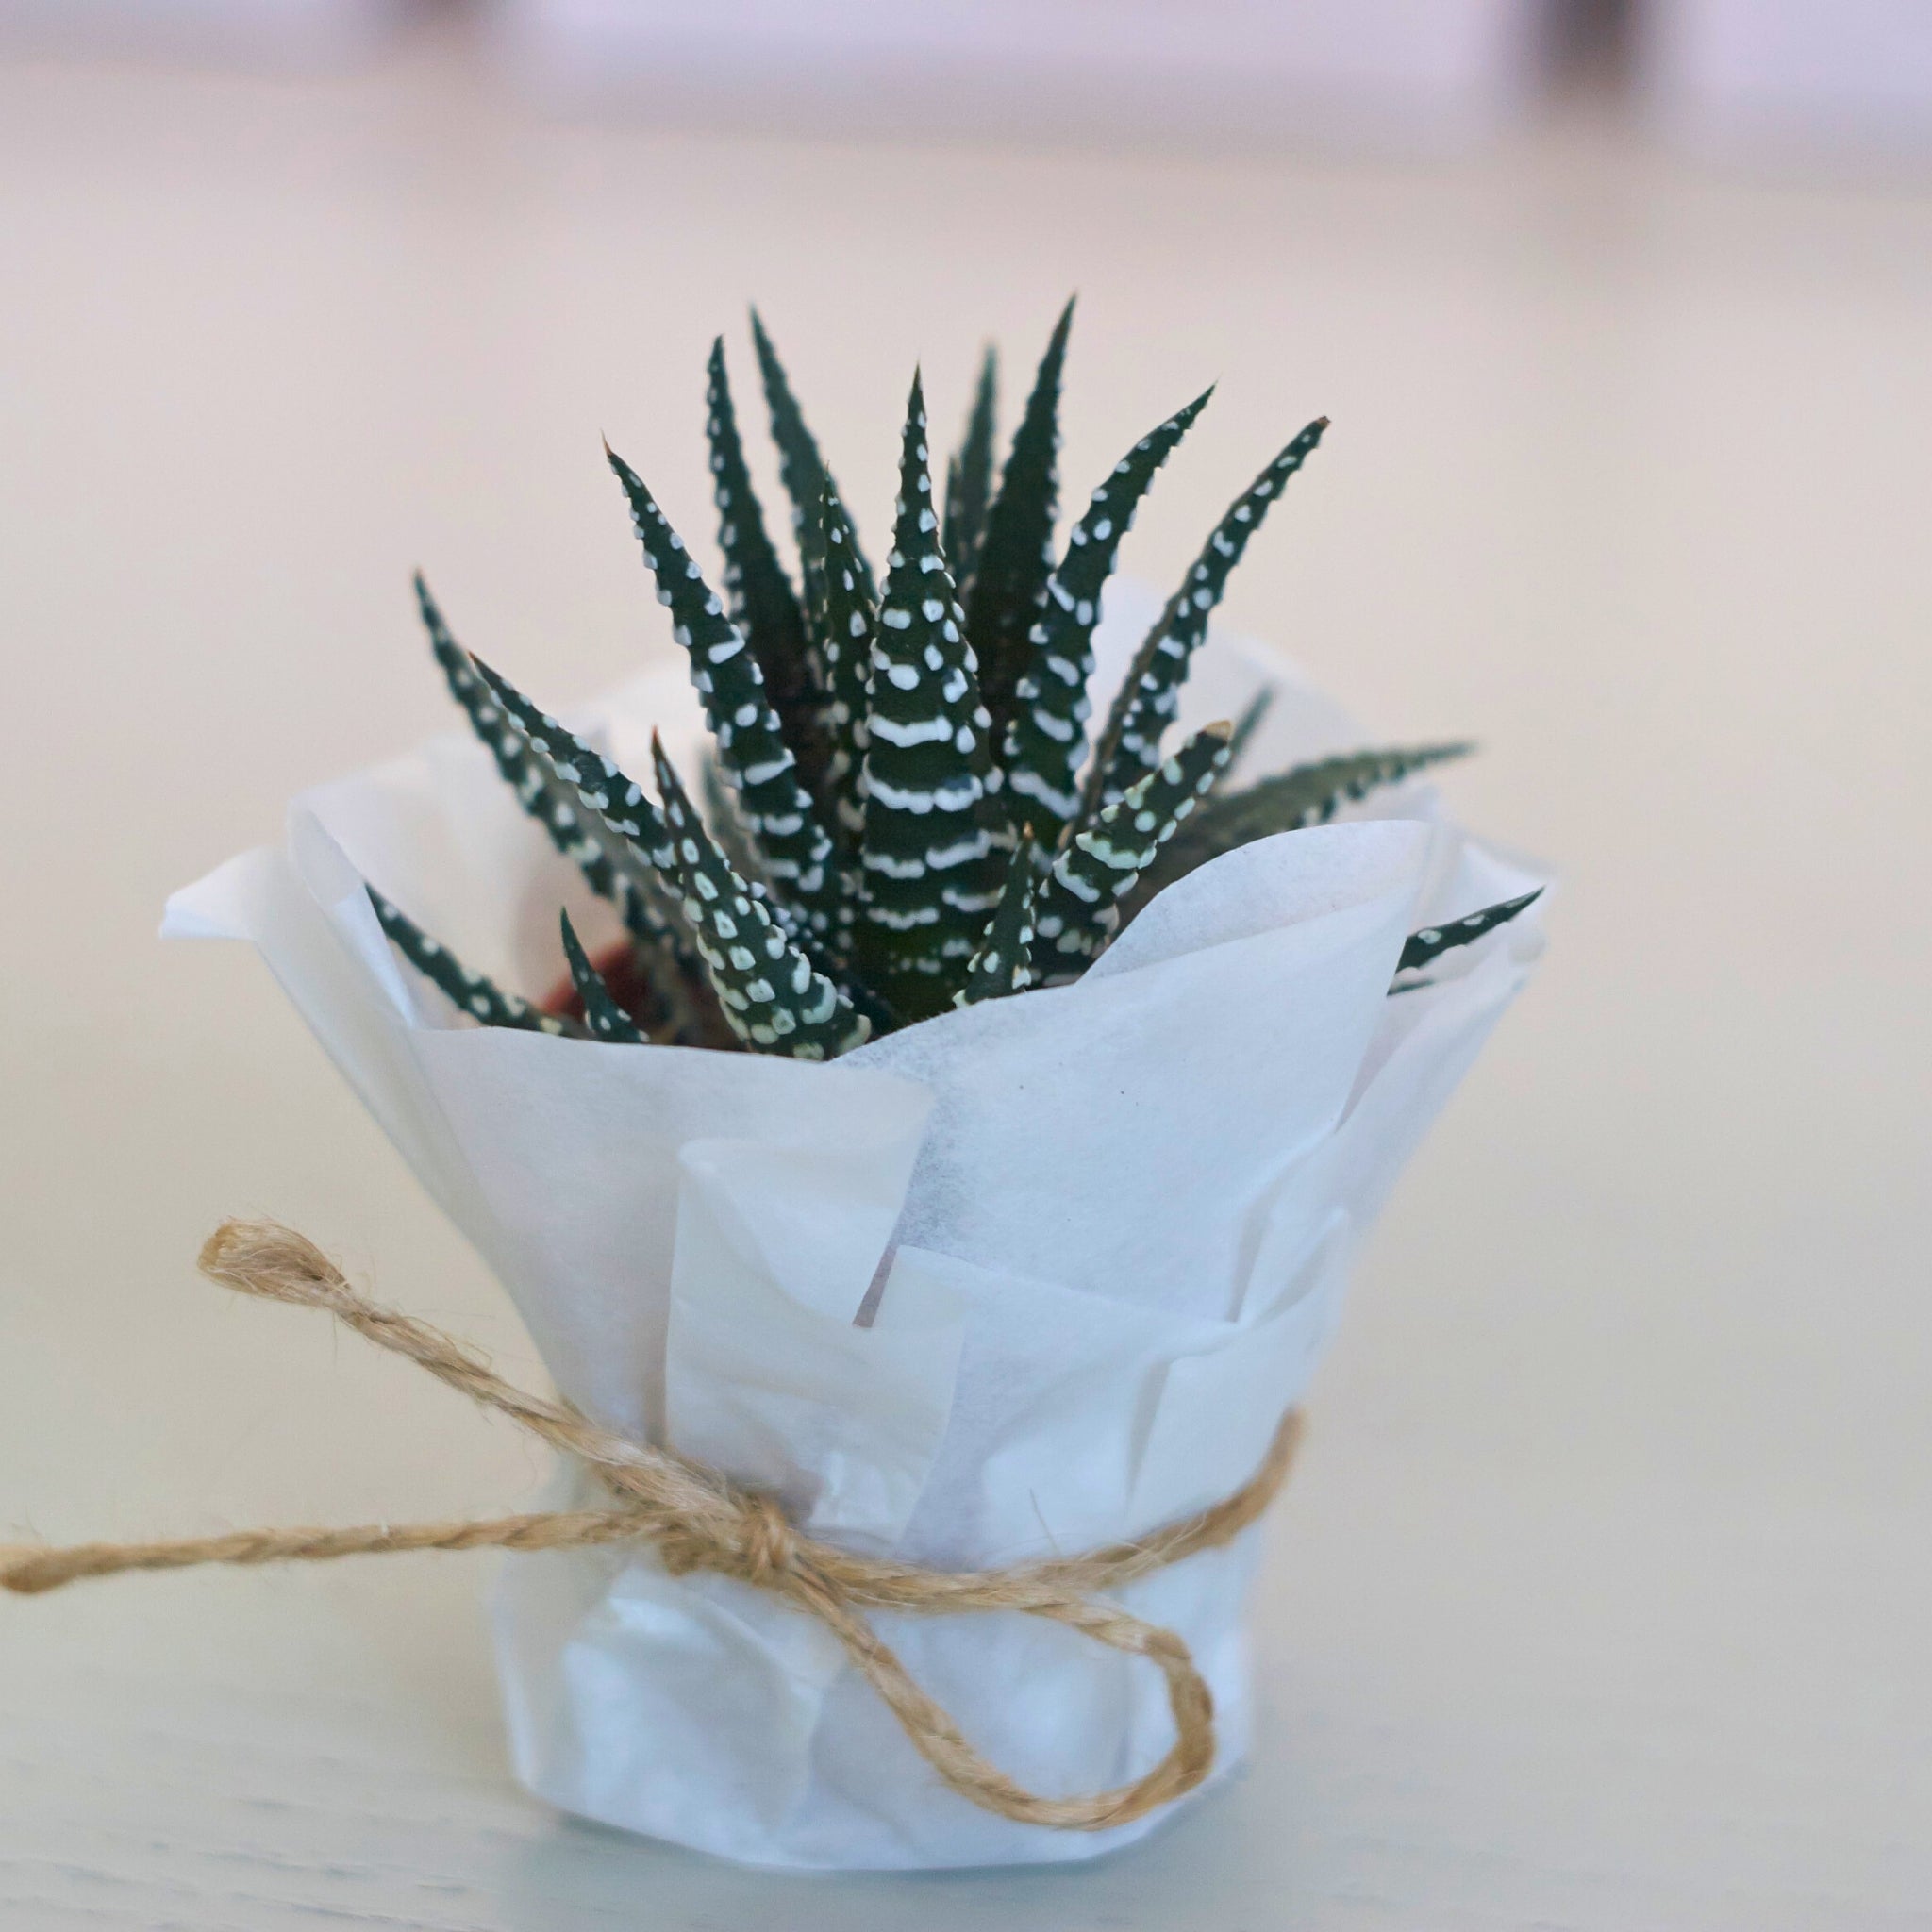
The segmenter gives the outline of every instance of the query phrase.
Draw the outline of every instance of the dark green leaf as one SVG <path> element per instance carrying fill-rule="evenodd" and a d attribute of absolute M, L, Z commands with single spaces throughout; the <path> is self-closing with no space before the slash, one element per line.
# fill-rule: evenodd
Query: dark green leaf
<path fill-rule="evenodd" d="M 720 764 L 738 791 L 741 810 L 774 889 L 787 895 L 814 932 L 831 935 L 845 908 L 831 841 L 785 739 L 756 658 L 635 471 L 612 453 L 608 459 L 625 493 L 646 561 L 671 611 L 676 639 L 688 653 L 693 679 L 715 740 Z"/>
<path fill-rule="evenodd" d="M 1019 993 L 1033 983 L 1034 903 L 1041 882 L 1031 834 L 1023 834 L 1009 859 L 1000 897 L 977 948 L 968 963 L 963 984 L 953 997 L 956 1008 Z"/>
<path fill-rule="evenodd" d="M 1467 945 L 1513 919 L 1541 896 L 1542 887 L 1525 894 L 1491 906 L 1479 911 L 1412 934 L 1405 943 L 1396 970 L 1398 974 L 1422 969 L 1445 952 Z M 1391 991 L 1409 991 L 1411 986 L 1396 985 Z"/>
<path fill-rule="evenodd" d="M 732 869 L 746 881 L 780 928 L 871 1022 L 874 1032 L 889 1030 L 896 1023 L 889 1006 L 850 975 L 846 960 L 814 938 L 791 904 L 773 894 L 744 829 L 736 796 L 723 781 L 714 758 L 705 755 L 701 769 L 708 828 Z M 855 905 L 857 868 L 855 860 L 852 870 Z M 709 994 L 708 981 L 700 963 L 700 974 Z"/>
<path fill-rule="evenodd" d="M 993 720 L 994 744 L 1002 744 L 1028 655 L 1027 641 L 1053 566 L 1053 541 L 1058 501 L 1058 410 L 1066 350 L 1074 310 L 1071 299 L 1056 325 L 1004 469 L 999 491 L 989 508 L 967 612 L 967 632 L 976 657 L 983 695 Z"/>
<path fill-rule="evenodd" d="M 986 739 L 988 724 L 953 584 L 941 552 L 931 485 L 923 391 L 915 375 L 903 441 L 894 545 L 875 634 L 863 779 L 862 899 L 854 953 L 867 977 L 909 1020 L 942 1009 L 999 894 L 1004 863 L 985 811 L 992 774 Z"/>
<path fill-rule="evenodd" d="M 562 943 L 571 977 L 585 1009 L 585 1023 L 593 1038 L 608 1042 L 637 1044 L 644 1042 L 645 1037 L 615 1000 L 604 979 L 586 955 L 565 909 L 559 914 Z"/>
<path fill-rule="evenodd" d="M 677 873 L 685 911 L 730 1027 L 752 1049 L 812 1059 L 829 1058 L 864 1041 L 871 1030 L 870 1023 L 787 936 L 765 903 L 729 865 L 689 800 L 660 744 L 654 742 L 654 761 L 669 838 L 663 860 Z"/>
<path fill-rule="evenodd" d="M 1100 614 L 1102 591 L 1139 505 L 1158 470 L 1212 395 L 1209 390 L 1141 439 L 1095 491 L 1054 575 L 1028 637 L 1027 652 L 1003 748 L 1008 785 L 1024 803 L 1044 846 L 1051 848 L 1078 808 L 1077 774 L 1082 763 L 1090 702 L 1086 691 L 1093 671 L 1092 635 Z"/>
<path fill-rule="evenodd" d="M 987 346 L 962 443 L 949 464 L 943 523 L 943 550 L 964 603 L 969 602 L 992 491 L 996 417 L 997 358 L 994 347 Z"/>
<path fill-rule="evenodd" d="M 736 795 L 724 779 L 715 758 L 707 753 L 701 760 L 700 774 L 707 822 L 716 842 L 735 871 L 753 884 L 765 885 L 758 857 L 753 849 L 739 808 Z"/>
<path fill-rule="evenodd" d="M 715 1040 L 721 1024 L 703 964 L 682 917 L 675 882 L 656 861 L 668 835 L 655 805 L 619 767 L 545 712 L 481 659 L 468 661 L 497 715 L 491 722 L 498 734 L 510 736 L 558 797 L 574 801 L 583 812 L 585 827 L 600 827 L 610 851 L 657 912 L 658 927 L 641 933 L 634 925 L 630 977 L 637 983 L 639 1015 L 657 1036 L 700 1045 Z"/>
<path fill-rule="evenodd" d="M 669 837 L 661 814 L 641 787 L 609 759 L 540 708 L 481 658 L 471 658 L 475 670 L 502 708 L 507 726 L 517 734 L 558 787 L 569 791 L 624 842 L 634 863 L 651 872 L 675 892 L 675 887 L 658 857 Z"/>
<path fill-rule="evenodd" d="M 816 792 L 822 783 L 827 750 L 822 724 L 823 696 L 808 653 L 806 626 L 798 598 L 768 536 L 744 456 L 720 337 L 713 344 L 708 364 L 708 425 L 727 608 L 756 656 L 784 741 L 792 753 L 807 790 Z"/>
<path fill-rule="evenodd" d="M 419 608 L 435 655 L 451 690 L 525 809 L 541 824 L 558 850 L 576 865 L 592 891 L 615 905 L 628 931 L 646 945 L 662 946 L 675 941 L 675 923 L 653 868 L 633 862 L 623 846 L 608 838 L 595 816 L 586 816 L 573 790 L 555 779 L 546 761 L 536 756 L 521 730 L 507 721 L 497 699 L 466 652 L 454 640 L 421 574 L 414 578 Z"/>
<path fill-rule="evenodd" d="M 1265 836 L 1327 822 L 1342 805 L 1404 779 L 1427 767 L 1465 755 L 1473 748 L 1465 742 L 1363 752 L 1313 761 L 1208 801 L 1162 853 L 1146 878 L 1144 892 L 1151 894 L 1223 853 Z"/>
<path fill-rule="evenodd" d="M 871 695 L 873 642 L 877 622 L 876 607 L 869 590 L 869 575 L 856 551 L 856 535 L 829 479 L 820 502 L 821 603 L 817 626 L 827 688 L 826 724 L 832 746 L 826 784 L 833 816 L 848 845 L 855 848 L 863 827 L 862 781 Z"/>
<path fill-rule="evenodd" d="M 486 1025 L 538 1032 L 559 1037 L 583 1037 L 584 1029 L 572 1021 L 541 1012 L 529 1003 L 502 990 L 485 975 L 468 970 L 455 955 L 419 926 L 372 886 L 364 887 L 383 930 L 406 959 L 462 1011 Z"/>
<path fill-rule="evenodd" d="M 1277 694 L 1276 686 L 1265 685 L 1257 690 L 1235 720 L 1231 738 L 1229 766 L 1224 769 L 1223 781 L 1237 767 L 1261 723 L 1272 708 Z"/>
<path fill-rule="evenodd" d="M 808 609 L 817 608 L 818 596 L 814 577 L 820 566 L 817 521 L 822 491 L 833 482 L 817 443 L 804 419 L 786 375 L 756 308 L 750 317 L 774 443 L 779 456 L 781 480 L 792 505 L 793 528 L 801 557 Z M 872 571 L 855 541 L 853 557 L 867 599 L 876 602 L 875 585 Z"/>
<path fill-rule="evenodd" d="M 1083 795 L 1083 815 L 1089 816 L 1119 796 L 1159 759 L 1159 741 L 1176 712 L 1179 690 L 1230 575 L 1279 492 L 1319 443 L 1328 425 L 1324 417 L 1307 426 L 1267 467 L 1223 518 L 1184 581 L 1136 654 L 1095 749 Z"/>
<path fill-rule="evenodd" d="M 1119 901 L 1131 891 L 1210 787 L 1229 758 L 1230 724 L 1221 722 L 1204 728 L 1084 829 L 1057 856 L 1035 904 L 1034 964 L 1041 979 L 1050 984 L 1073 978 L 1105 944 L 1119 924 Z"/>

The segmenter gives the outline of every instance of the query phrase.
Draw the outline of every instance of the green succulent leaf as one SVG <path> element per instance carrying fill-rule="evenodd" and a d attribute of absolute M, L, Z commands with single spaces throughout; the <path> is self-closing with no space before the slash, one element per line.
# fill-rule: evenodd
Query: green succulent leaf
<path fill-rule="evenodd" d="M 1539 887 L 1530 892 L 1492 905 L 1474 913 L 1412 933 L 1405 943 L 1396 970 L 1398 975 L 1421 970 L 1444 953 L 1467 945 L 1515 918 L 1541 896 L 1543 889 Z M 1399 982 L 1390 990 L 1404 992 L 1427 982 Z"/>
<path fill-rule="evenodd" d="M 794 535 L 800 553 L 808 610 L 819 603 L 815 579 L 821 561 L 817 540 L 820 496 L 832 480 L 818 445 L 805 421 L 785 371 L 755 308 L 750 319 L 774 443 L 778 452 L 781 481 L 791 502 Z M 855 541 L 852 555 L 867 598 L 876 602 L 875 581 L 869 566 Z"/>
<path fill-rule="evenodd" d="M 435 656 L 449 687 L 525 811 L 541 825 L 558 850 L 575 864 L 592 891 L 614 904 L 631 934 L 648 946 L 664 946 L 675 941 L 675 926 L 654 870 L 632 861 L 624 847 L 604 835 L 596 816 L 587 816 L 573 789 L 555 778 L 547 761 L 536 755 L 521 729 L 505 717 L 501 699 L 481 675 L 468 654 L 456 642 L 421 574 L 413 580 L 420 612 Z"/>
<path fill-rule="evenodd" d="M 1206 726 L 1069 842 L 1055 858 L 1035 904 L 1034 967 L 1049 985 L 1074 977 L 1107 942 L 1120 923 L 1120 902 L 1135 886 L 1213 784 L 1229 757 L 1230 724 L 1222 722 Z"/>
<path fill-rule="evenodd" d="M 1020 992 L 1033 983 L 1034 904 L 1041 881 L 1031 834 L 1023 833 L 1008 863 L 1000 897 L 978 945 L 967 965 L 963 983 L 954 996 L 954 1007 L 961 1008 Z"/>
<path fill-rule="evenodd" d="M 1145 890 L 1150 894 L 1223 853 L 1263 837 L 1327 822 L 1346 803 L 1403 780 L 1426 768 L 1467 755 L 1473 746 L 1460 742 L 1399 749 L 1372 750 L 1316 760 L 1209 800 L 1168 845 L 1147 876 Z"/>
<path fill-rule="evenodd" d="M 751 1048 L 811 1059 L 830 1058 L 864 1041 L 872 1024 L 787 935 L 763 899 L 734 871 L 694 810 L 660 744 L 654 741 L 654 760 L 667 837 L 660 862 L 677 875 L 684 909 L 728 1024 L 739 1039 Z"/>
<path fill-rule="evenodd" d="M 998 898 L 1004 867 L 998 834 L 986 821 L 994 776 L 986 739 L 989 724 L 953 583 L 941 554 L 933 503 L 923 386 L 914 376 L 903 441 L 894 543 L 875 635 L 863 778 L 862 898 L 854 956 L 893 1007 L 913 1019 L 941 1010 Z"/>
<path fill-rule="evenodd" d="M 774 889 L 790 897 L 812 932 L 832 934 L 846 908 L 832 843 L 786 740 L 756 657 L 637 474 L 612 452 L 608 458 L 625 493 L 644 556 L 672 615 L 676 640 L 689 655 L 692 677 L 713 734 L 721 765 L 737 789 L 742 816 Z"/>
<path fill-rule="evenodd" d="M 486 1025 L 536 1032 L 560 1037 L 583 1037 L 583 1029 L 573 1021 L 544 1013 L 529 1003 L 504 991 L 485 975 L 467 969 L 457 957 L 407 916 L 391 901 L 365 882 L 367 893 L 382 929 L 410 965 L 442 992 L 459 1009 Z"/>
<path fill-rule="evenodd" d="M 1139 505 L 1158 470 L 1209 400 L 1211 389 L 1139 441 L 1094 492 L 1086 513 L 1071 534 L 1066 554 L 1050 579 L 1039 613 L 1028 633 L 1028 653 L 1003 746 L 1008 786 L 1024 800 L 1043 842 L 1050 847 L 1079 808 L 1077 776 L 1084 756 L 1089 683 L 1093 670 L 1092 635 L 1100 614 L 1101 594 Z"/>
<path fill-rule="evenodd" d="M 1223 783 L 1240 762 L 1258 727 L 1273 708 L 1276 695 L 1276 686 L 1265 685 L 1257 691 L 1236 718 L 1230 741 L 1230 758 L 1222 774 Z"/>
<path fill-rule="evenodd" d="M 569 791 L 624 843 L 632 859 L 675 893 L 675 884 L 655 856 L 668 838 L 660 812 L 640 786 L 609 759 L 544 711 L 485 661 L 473 656 L 470 662 L 502 709 L 507 725 L 540 761 L 556 785 Z"/>
<path fill-rule="evenodd" d="M 770 540 L 746 463 L 721 339 L 713 342 L 708 372 L 708 427 L 727 610 L 756 656 L 783 738 L 798 765 L 802 783 L 815 793 L 823 781 L 827 753 L 822 720 L 823 695 L 808 649 L 806 622 L 795 591 Z"/>
<path fill-rule="evenodd" d="M 822 490 L 819 513 L 822 600 L 816 627 L 825 673 L 827 700 L 825 721 L 832 747 L 827 775 L 827 790 L 835 821 L 847 844 L 854 847 L 863 828 L 863 773 L 872 685 L 872 657 L 878 615 L 867 568 L 858 554 L 856 534 L 829 478 Z"/>
<path fill-rule="evenodd" d="M 491 728 L 512 737 L 558 796 L 576 802 L 587 826 L 599 826 L 640 898 L 654 908 L 655 924 L 641 932 L 634 924 L 630 977 L 638 983 L 640 1013 L 658 1036 L 683 1043 L 715 1042 L 722 1024 L 701 959 L 684 924 L 675 881 L 653 858 L 667 837 L 658 808 L 641 788 L 613 762 L 541 708 L 488 664 L 472 657 L 468 661 L 497 713 Z"/>
<path fill-rule="evenodd" d="M 968 608 L 967 632 L 976 657 L 983 695 L 993 719 L 994 743 L 1003 743 L 1019 680 L 1029 658 L 1028 637 L 1053 567 L 1053 541 L 1058 504 L 1058 412 L 1066 352 L 1074 306 L 1071 299 L 1057 322 L 1011 446 L 997 492 L 988 509 Z"/>
<path fill-rule="evenodd" d="M 765 886 L 759 858 L 752 847 L 738 805 L 737 798 L 721 773 L 716 758 L 708 753 L 701 758 L 700 779 L 707 822 L 713 837 L 734 870 L 756 886 Z"/>
<path fill-rule="evenodd" d="M 997 353 L 991 344 L 985 352 L 960 450 L 949 460 L 943 524 L 943 550 L 964 602 L 969 602 L 992 491 L 997 389 Z"/>
<path fill-rule="evenodd" d="M 889 1030 L 897 1022 L 890 1007 L 849 974 L 844 958 L 832 953 L 806 928 L 805 923 L 788 901 L 774 894 L 745 832 L 736 795 L 724 781 L 714 758 L 706 755 L 700 767 L 707 826 L 723 855 L 784 932 L 871 1022 L 874 1031 Z M 708 981 L 700 961 L 699 974 L 709 997 Z"/>
<path fill-rule="evenodd" d="M 1329 423 L 1322 417 L 1301 431 L 1261 473 L 1221 520 L 1183 582 L 1137 652 L 1095 748 L 1084 792 L 1082 814 L 1088 816 L 1115 800 L 1158 761 L 1160 738 L 1176 714 L 1179 690 L 1232 572 L 1278 494 L 1321 441 Z"/>
<path fill-rule="evenodd" d="M 609 1043 L 643 1044 L 646 1038 L 613 997 L 608 987 L 585 952 L 565 909 L 559 915 L 562 944 L 571 978 L 585 1009 L 585 1024 L 593 1038 Z"/>

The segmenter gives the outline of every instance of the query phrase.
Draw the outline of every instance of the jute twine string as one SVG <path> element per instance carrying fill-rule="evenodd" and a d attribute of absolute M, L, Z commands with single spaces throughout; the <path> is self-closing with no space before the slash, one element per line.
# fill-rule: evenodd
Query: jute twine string
<path fill-rule="evenodd" d="M 674 1574 L 707 1569 L 773 1593 L 828 1628 L 943 1783 L 974 1804 L 1010 1820 L 1060 1829 L 1101 1830 L 1131 1822 L 1193 1790 L 1211 1770 L 1215 1749 L 1212 1697 L 1180 1637 L 1095 1597 L 1137 1577 L 1228 1542 L 1262 1515 L 1285 1481 L 1302 1431 L 1298 1415 L 1288 1414 L 1256 1474 L 1218 1504 L 1139 1539 L 1078 1555 L 979 1573 L 944 1573 L 846 1551 L 799 1533 L 777 1503 L 674 1452 L 638 1443 L 599 1426 L 573 1408 L 517 1390 L 453 1337 L 363 1297 L 310 1241 L 273 1222 L 227 1222 L 208 1240 L 199 1261 L 208 1277 L 245 1294 L 325 1309 L 380 1347 L 400 1356 L 592 1469 L 613 1493 L 613 1507 L 427 1524 L 256 1530 L 178 1541 L 0 1552 L 0 1586 L 22 1594 L 41 1593 L 87 1577 L 216 1563 L 249 1564 L 425 1550 L 560 1550 L 645 1541 Z M 866 1620 L 866 1610 L 943 1614 L 1008 1609 L 1041 1617 L 1157 1666 L 1165 1679 L 1176 1737 L 1168 1754 L 1145 1774 L 1114 1790 L 1058 1798 L 1030 1792 L 975 1753 L 946 1710 L 924 1691 Z"/>

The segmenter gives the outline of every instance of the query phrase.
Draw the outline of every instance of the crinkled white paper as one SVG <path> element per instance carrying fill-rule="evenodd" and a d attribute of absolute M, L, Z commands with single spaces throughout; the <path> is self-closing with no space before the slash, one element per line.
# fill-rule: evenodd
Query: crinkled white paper
<path fill-rule="evenodd" d="M 1534 912 L 1438 962 L 1429 990 L 1385 996 L 1406 934 L 1529 888 L 1536 875 L 1446 825 L 1422 785 L 1389 793 L 1357 821 L 1276 837 L 1226 855 L 1162 893 L 1077 984 L 939 1017 L 827 1064 L 667 1047 L 607 1045 L 474 1026 L 393 957 L 360 888 L 365 875 L 469 961 L 532 997 L 557 983 L 558 904 L 595 936 L 612 928 L 501 783 L 484 748 L 458 736 L 293 802 L 286 846 L 242 856 L 170 902 L 167 933 L 251 939 L 404 1158 L 507 1285 L 563 1393 L 594 1416 L 779 1491 L 813 1534 L 946 1567 L 979 1568 L 1122 1539 L 1216 1500 L 1252 1474 L 1284 1409 L 1301 1399 L 1336 1317 L 1355 1241 L 1541 948 Z M 647 1554 L 613 1549 L 508 1558 L 499 1597 L 500 1655 L 516 1769 L 532 1790 L 570 1811 L 764 1866 L 896 1868 L 1084 1858 L 1146 1832 L 1153 1819 L 1104 1834 L 1060 1833 L 996 1819 L 941 1787 L 824 1629 L 768 1596 L 717 1576 L 669 1577 Z M 1158 1674 L 1038 1619 L 881 1617 L 882 1634 L 993 1762 L 1037 1790 L 1070 1793 L 1124 1782 L 1167 1749 L 1170 1724 Z M 1250 1704 L 1242 1620 L 1256 1533 L 1124 1591 L 1128 1607 L 1182 1634 L 1215 1692 L 1223 1773 L 1244 1750 Z M 1264 681 L 1279 689 L 1245 762 L 1256 773 L 1365 742 L 1347 718 L 1257 652 L 1220 638 L 1201 656 L 1183 723 L 1234 715 Z M 628 770 L 644 769 L 650 726 L 695 747 L 696 709 L 676 666 L 580 715 Z M 1145 595 L 1114 587 L 1100 644 L 1118 665 L 1152 614 Z"/>

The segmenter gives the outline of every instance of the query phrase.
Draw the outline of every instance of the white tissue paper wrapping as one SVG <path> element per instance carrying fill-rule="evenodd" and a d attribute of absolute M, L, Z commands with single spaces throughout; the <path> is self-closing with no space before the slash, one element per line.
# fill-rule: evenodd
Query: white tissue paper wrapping
<path fill-rule="evenodd" d="M 1270 838 L 1215 859 L 1156 899 L 1077 983 L 938 1017 L 823 1065 L 749 1054 L 579 1041 L 471 1024 L 391 952 L 360 887 L 365 876 L 475 966 L 538 998 L 558 982 L 558 905 L 600 941 L 616 927 L 513 800 L 480 744 L 455 734 L 410 757 L 295 799 L 284 848 L 247 853 L 173 898 L 166 933 L 250 939 L 417 1175 L 511 1292 L 561 1392 L 595 1418 L 777 1491 L 811 1535 L 944 1568 L 976 1569 L 1115 1541 L 1216 1501 L 1253 1474 L 1284 1410 L 1301 1400 L 1337 1315 L 1352 1251 L 1389 1187 L 1541 950 L 1536 909 L 1434 966 L 1428 990 L 1386 997 L 1404 936 L 1539 884 L 1532 870 L 1457 833 L 1420 784 L 1383 794 L 1349 822 Z M 531 1790 L 568 1811 L 761 1866 L 907 1869 L 1085 1858 L 1142 1835 L 1162 1814 L 1098 1835 L 1012 1824 L 941 1786 L 824 1628 L 770 1595 L 716 1575 L 669 1576 L 646 1551 L 614 1548 L 508 1557 L 498 1594 L 499 1654 L 515 1768 Z M 1159 1674 L 1042 1620 L 1002 1614 L 876 1618 L 880 1633 L 985 1756 L 1036 1791 L 1088 1792 L 1138 1776 L 1172 1741 Z M 1127 1608 L 1183 1636 L 1216 1698 L 1219 1777 L 1243 1755 L 1251 1707 L 1243 1612 L 1257 1534 L 1124 1589 Z M 1346 717 L 1257 647 L 1214 636 L 1187 689 L 1183 725 L 1236 714 L 1264 682 L 1278 690 L 1241 766 L 1251 775 L 1369 741 Z M 682 666 L 669 665 L 575 716 L 627 770 L 645 770 L 650 727 L 694 758 L 702 730 Z M 1117 675 L 1154 611 L 1146 592 L 1112 587 L 1099 646 Z M 549 1498 L 591 1500 L 586 1478 L 563 1472 Z"/>

